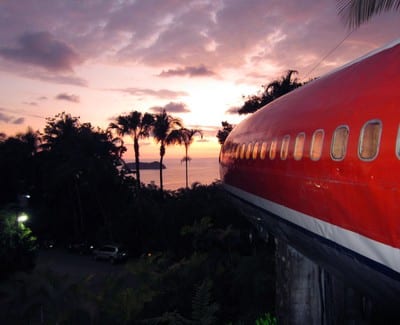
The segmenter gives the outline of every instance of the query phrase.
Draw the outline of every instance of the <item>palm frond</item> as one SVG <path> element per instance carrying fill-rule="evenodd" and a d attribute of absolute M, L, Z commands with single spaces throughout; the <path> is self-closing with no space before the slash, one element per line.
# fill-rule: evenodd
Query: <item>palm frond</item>
<path fill-rule="evenodd" d="M 354 28 L 358 27 L 363 23 L 367 21 L 372 17 L 381 13 L 384 11 L 395 11 L 400 9 L 400 0 L 337 0 L 337 6 L 339 15 L 349 28 Z"/>
<path fill-rule="evenodd" d="M 192 302 L 192 319 L 195 324 L 203 324 L 201 325 L 215 324 L 217 320 L 216 313 L 219 309 L 217 304 L 211 301 L 211 281 L 204 281 L 196 290 Z"/>

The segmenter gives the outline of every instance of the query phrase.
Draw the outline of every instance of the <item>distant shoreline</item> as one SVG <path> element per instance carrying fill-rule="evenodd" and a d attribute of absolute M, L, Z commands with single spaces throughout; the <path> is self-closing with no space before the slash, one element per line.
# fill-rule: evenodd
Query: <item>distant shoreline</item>
<path fill-rule="evenodd" d="M 139 164 L 139 168 L 142 170 L 159 170 L 160 166 L 160 164 L 158 161 L 154 161 L 152 162 L 140 162 Z M 136 166 L 135 162 L 128 162 L 127 164 L 126 162 L 126 167 L 131 170 L 134 171 L 136 170 Z M 166 169 L 166 167 L 163 163 L 162 165 L 162 169 Z"/>

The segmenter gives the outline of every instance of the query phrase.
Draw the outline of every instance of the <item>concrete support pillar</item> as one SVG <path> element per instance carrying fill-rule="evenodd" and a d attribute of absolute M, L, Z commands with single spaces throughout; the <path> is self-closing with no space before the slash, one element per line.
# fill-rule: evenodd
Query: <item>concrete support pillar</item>
<path fill-rule="evenodd" d="M 320 296 L 319 279 L 319 267 L 306 258 L 284 242 L 277 240 L 276 251 L 276 273 L 277 277 L 276 298 L 278 323 L 284 325 L 299 324 L 320 325 L 323 316 Z"/>
<path fill-rule="evenodd" d="M 298 324 L 321 325 L 348 324 L 371 324 L 371 320 L 369 316 L 369 302 L 363 296 L 347 286 L 339 279 L 335 278 L 315 263 L 301 254 L 296 250 L 282 241 L 276 240 L 276 311 L 279 324 L 287 325 Z"/>

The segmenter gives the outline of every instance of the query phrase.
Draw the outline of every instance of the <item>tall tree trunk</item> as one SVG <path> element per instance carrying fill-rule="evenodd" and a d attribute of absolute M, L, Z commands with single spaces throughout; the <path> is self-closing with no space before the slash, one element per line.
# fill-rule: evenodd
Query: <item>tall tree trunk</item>
<path fill-rule="evenodd" d="M 82 205 L 79 188 L 78 184 L 77 175 L 74 175 L 74 182 L 77 200 L 78 209 L 79 219 L 79 236 L 83 236 L 85 231 L 84 226 L 84 219 Z"/>
<path fill-rule="evenodd" d="M 164 144 L 161 144 L 160 149 L 160 163 L 159 167 L 160 175 L 160 191 L 163 192 L 163 177 L 162 170 L 163 158 L 165 154 L 165 148 Z"/>
<path fill-rule="evenodd" d="M 136 176 L 137 187 L 139 190 L 141 185 L 140 174 L 140 168 L 139 151 L 139 146 L 138 139 L 136 138 L 134 138 L 134 148 L 135 158 Z"/>
<path fill-rule="evenodd" d="M 188 188 L 188 148 L 189 147 L 185 146 L 185 156 L 186 172 L 186 188 Z"/>

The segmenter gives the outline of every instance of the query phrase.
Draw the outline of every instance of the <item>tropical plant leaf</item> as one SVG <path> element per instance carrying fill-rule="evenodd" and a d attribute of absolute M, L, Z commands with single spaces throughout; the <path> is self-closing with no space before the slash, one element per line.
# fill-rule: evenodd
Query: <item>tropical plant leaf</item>
<path fill-rule="evenodd" d="M 194 324 L 203 325 L 208 325 L 215 324 L 217 320 L 216 314 L 219 308 L 215 302 L 212 302 L 211 295 L 211 290 L 212 284 L 210 280 L 206 280 L 197 287 L 192 301 L 192 319 Z"/>
<path fill-rule="evenodd" d="M 400 9 L 400 0 L 338 0 L 337 3 L 338 11 L 339 15 L 347 25 L 351 28 L 355 28 L 359 26 L 363 23 L 367 21 L 372 17 L 381 13 L 384 11 L 396 11 Z"/>

